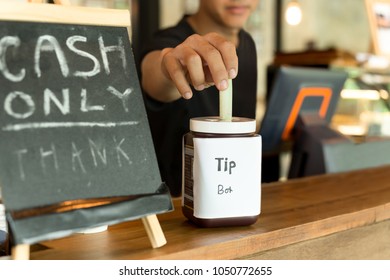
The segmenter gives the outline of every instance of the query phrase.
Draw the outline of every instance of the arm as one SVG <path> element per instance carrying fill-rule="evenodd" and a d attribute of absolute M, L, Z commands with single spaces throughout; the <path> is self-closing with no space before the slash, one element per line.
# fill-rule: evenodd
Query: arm
<path fill-rule="evenodd" d="M 226 89 L 228 85 L 227 80 L 235 78 L 238 71 L 238 61 L 234 44 L 224 38 L 216 33 L 210 33 L 202 37 L 196 34 L 189 37 L 182 43 L 174 48 L 166 48 L 160 51 L 153 51 L 146 55 L 141 64 L 142 78 L 142 86 L 147 93 L 154 99 L 164 102 L 170 102 L 178 99 L 182 97 L 188 99 L 192 97 L 191 85 L 197 90 L 202 90 L 211 85 L 215 85 L 220 90 Z"/>

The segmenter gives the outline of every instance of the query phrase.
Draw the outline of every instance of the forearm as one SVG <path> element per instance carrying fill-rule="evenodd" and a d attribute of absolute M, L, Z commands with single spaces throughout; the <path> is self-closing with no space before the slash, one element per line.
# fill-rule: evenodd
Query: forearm
<path fill-rule="evenodd" d="M 148 95 L 156 100 L 163 102 L 171 102 L 181 98 L 181 96 L 178 91 L 173 82 L 165 76 L 161 69 L 162 59 L 161 51 L 153 51 L 146 55 L 143 60 L 141 65 L 142 77 L 141 83 L 144 90 Z"/>

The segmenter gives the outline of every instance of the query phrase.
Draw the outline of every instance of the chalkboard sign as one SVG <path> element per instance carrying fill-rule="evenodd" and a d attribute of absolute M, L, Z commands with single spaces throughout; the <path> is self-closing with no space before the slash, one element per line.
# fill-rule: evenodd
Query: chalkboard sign
<path fill-rule="evenodd" d="M 49 239 L 62 237 L 84 228 L 110 224 L 168 211 L 172 209 L 171 199 L 166 186 L 161 181 L 139 85 L 127 28 L 120 27 L 9 21 L 2 21 L 0 27 L 0 183 L 8 220 L 16 243 L 30 244 Z"/>

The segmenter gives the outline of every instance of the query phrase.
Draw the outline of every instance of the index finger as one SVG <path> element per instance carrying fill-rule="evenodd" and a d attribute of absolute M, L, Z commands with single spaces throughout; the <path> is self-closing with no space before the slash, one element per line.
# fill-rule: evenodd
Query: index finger
<path fill-rule="evenodd" d="M 235 45 L 230 41 L 226 39 L 220 35 L 216 33 L 209 33 L 204 36 L 207 41 L 212 45 L 219 51 L 221 55 L 226 68 L 228 72 L 229 76 L 230 79 L 234 79 L 237 76 L 238 72 L 238 59 Z"/>

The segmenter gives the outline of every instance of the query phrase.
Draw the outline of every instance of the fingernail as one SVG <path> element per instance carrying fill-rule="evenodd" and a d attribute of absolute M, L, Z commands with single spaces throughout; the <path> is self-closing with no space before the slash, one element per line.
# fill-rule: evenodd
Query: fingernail
<path fill-rule="evenodd" d="M 228 86 L 228 84 L 227 80 L 222 80 L 219 85 L 219 90 L 226 90 Z"/>
<path fill-rule="evenodd" d="M 190 92 L 185 92 L 183 95 L 184 98 L 187 99 L 191 99 L 192 97 L 192 93 Z"/>
<path fill-rule="evenodd" d="M 207 83 L 205 86 L 205 88 L 210 88 L 208 87 L 214 86 L 214 83 Z"/>
<path fill-rule="evenodd" d="M 205 86 L 203 85 L 198 85 L 200 86 L 196 86 L 195 89 L 199 91 L 201 91 L 205 89 Z"/>
<path fill-rule="evenodd" d="M 229 72 L 229 77 L 230 79 L 234 79 L 237 75 L 237 73 L 235 69 L 231 69 Z"/>

